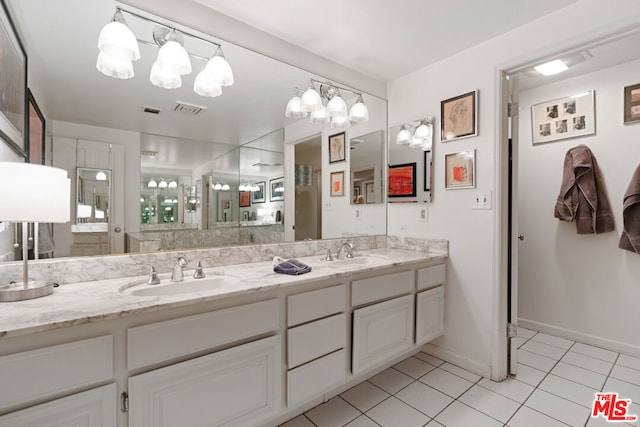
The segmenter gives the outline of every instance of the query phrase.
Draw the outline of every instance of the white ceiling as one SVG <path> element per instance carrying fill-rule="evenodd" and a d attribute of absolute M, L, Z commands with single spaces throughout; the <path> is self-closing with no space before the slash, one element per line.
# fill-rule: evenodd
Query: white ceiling
<path fill-rule="evenodd" d="M 392 80 L 502 34 L 577 1 L 571 0 L 341 0 L 193 0 L 310 51 L 385 82 Z"/>

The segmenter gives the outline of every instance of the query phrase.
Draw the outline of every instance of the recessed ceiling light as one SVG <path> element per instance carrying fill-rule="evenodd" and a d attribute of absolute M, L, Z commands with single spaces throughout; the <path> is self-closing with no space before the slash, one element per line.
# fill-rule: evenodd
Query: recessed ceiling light
<path fill-rule="evenodd" d="M 561 73 L 562 72 L 568 70 L 568 66 L 560 60 L 556 59 L 556 60 L 551 61 L 534 67 L 537 71 L 545 76 L 549 76 Z"/>

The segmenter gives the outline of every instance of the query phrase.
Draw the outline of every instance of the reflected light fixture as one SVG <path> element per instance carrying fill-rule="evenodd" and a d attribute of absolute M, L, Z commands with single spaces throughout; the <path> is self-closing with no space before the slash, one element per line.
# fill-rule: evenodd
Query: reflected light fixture
<path fill-rule="evenodd" d="M 319 93 L 316 91 L 312 80 L 310 80 L 307 90 L 303 94 L 301 98 L 301 107 L 302 111 L 310 113 L 320 110 L 323 107 L 322 100 Z"/>
<path fill-rule="evenodd" d="M 173 180 L 168 183 L 168 188 L 177 188 L 177 182 L 174 180 Z"/>
<path fill-rule="evenodd" d="M 158 184 L 158 188 L 167 188 L 168 186 L 168 184 L 164 178 L 161 178 L 160 182 Z"/>
<path fill-rule="evenodd" d="M 222 184 L 222 188 L 221 189 L 222 191 L 226 191 L 230 190 L 230 186 L 226 182 Z"/>
<path fill-rule="evenodd" d="M 285 116 L 290 118 L 297 119 L 306 117 L 308 113 L 302 110 L 301 98 L 295 94 L 288 102 L 286 106 L 285 112 Z"/>
<path fill-rule="evenodd" d="M 433 138 L 434 117 L 426 117 L 426 118 L 410 123 L 406 123 L 402 125 L 396 136 L 396 144 L 407 145 L 411 148 L 419 148 L 426 152 L 432 150 Z"/>
<path fill-rule="evenodd" d="M 217 191 L 222 189 L 222 184 L 218 181 L 217 181 L 212 185 L 212 189 Z"/>
<path fill-rule="evenodd" d="M 400 129 L 396 137 L 396 144 L 409 144 L 411 140 L 412 136 L 412 134 L 409 130 L 406 124 L 403 124 Z"/>
<path fill-rule="evenodd" d="M 154 178 L 151 178 L 147 185 L 150 188 L 156 188 L 158 187 L 158 183 L 156 182 Z"/>
<path fill-rule="evenodd" d="M 362 95 L 359 95 L 357 100 L 355 104 L 351 108 L 349 112 L 349 118 L 351 122 L 357 123 L 364 122 L 368 121 L 369 117 L 368 109 L 364 104 Z"/>
<path fill-rule="evenodd" d="M 96 181 L 106 181 L 107 179 L 107 177 L 104 171 L 98 171 L 96 175 Z"/>

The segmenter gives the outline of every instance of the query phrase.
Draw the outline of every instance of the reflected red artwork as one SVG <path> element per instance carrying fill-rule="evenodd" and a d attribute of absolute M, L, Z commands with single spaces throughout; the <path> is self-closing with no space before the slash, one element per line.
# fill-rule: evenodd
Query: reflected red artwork
<path fill-rule="evenodd" d="M 405 164 L 389 166 L 388 177 L 388 197 L 409 197 L 416 196 L 416 183 L 415 179 L 416 173 L 416 163 L 409 163 Z"/>

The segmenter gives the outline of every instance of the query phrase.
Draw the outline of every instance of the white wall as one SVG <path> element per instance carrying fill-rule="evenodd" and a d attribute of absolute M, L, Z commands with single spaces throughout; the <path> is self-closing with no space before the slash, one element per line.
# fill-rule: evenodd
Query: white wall
<path fill-rule="evenodd" d="M 520 64 L 594 38 L 625 25 L 637 23 L 640 12 L 640 2 L 629 0 L 618 0 L 615 7 L 605 7 L 599 0 L 581 0 L 554 13 L 432 65 L 393 81 L 388 84 L 389 124 L 394 125 L 426 115 L 439 117 L 440 101 L 479 88 L 479 136 L 451 142 L 434 144 L 434 202 L 429 207 L 429 222 L 419 223 L 419 206 L 388 205 L 388 233 L 392 235 L 440 238 L 450 240 L 445 313 L 445 335 L 435 342 L 434 350 L 464 366 L 486 375 L 494 369 L 493 375 L 496 379 L 500 375 L 496 360 L 497 345 L 493 344 L 496 334 L 504 332 L 505 324 L 498 325 L 497 315 L 506 308 L 498 306 L 497 235 L 495 204 L 493 210 L 471 210 L 473 195 L 477 190 L 492 191 L 496 189 L 495 182 L 499 136 L 496 116 L 499 112 L 496 83 L 497 67 Z M 476 149 L 477 175 L 476 190 L 444 190 L 444 154 L 469 149 Z"/>
<path fill-rule="evenodd" d="M 536 327 L 628 351 L 640 354 L 640 336 L 636 327 L 640 324 L 640 311 L 636 308 L 640 297 L 640 256 L 617 248 L 622 228 L 622 200 L 631 177 L 640 161 L 640 126 L 623 126 L 623 87 L 640 82 L 640 60 L 520 93 L 518 229 L 527 237 L 519 245 L 519 318 Z M 553 210 L 560 187 L 564 157 L 567 150 L 580 144 L 588 146 L 595 155 L 605 181 L 616 223 L 616 231 L 595 235 L 577 235 L 574 223 L 561 222 L 553 217 Z M 586 91 L 595 89 L 596 109 L 596 135 L 564 140 L 533 146 L 531 132 L 531 105 Z"/>

